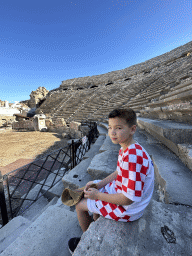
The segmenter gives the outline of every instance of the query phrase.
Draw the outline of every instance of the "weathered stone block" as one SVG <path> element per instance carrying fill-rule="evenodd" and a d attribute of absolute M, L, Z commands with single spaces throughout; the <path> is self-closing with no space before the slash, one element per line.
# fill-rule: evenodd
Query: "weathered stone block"
<path fill-rule="evenodd" d="M 80 131 L 70 128 L 70 135 L 72 138 L 79 139 L 83 136 L 82 135 L 81 131 Z"/>
<path fill-rule="evenodd" d="M 55 126 L 58 127 L 66 126 L 66 121 L 65 123 L 64 118 L 57 118 L 54 123 Z"/>
<path fill-rule="evenodd" d="M 99 256 L 107 256 L 105 255 L 116 256 L 151 255 L 166 256 L 170 252 L 174 255 L 191 255 L 192 251 L 191 242 L 191 217 L 192 210 L 185 206 L 179 205 L 179 206 L 163 204 L 152 199 L 150 203 L 146 209 L 143 216 L 139 219 L 135 221 L 126 223 L 127 222 L 118 222 L 113 220 L 107 219 L 102 216 L 101 215 L 97 221 L 91 223 L 86 232 L 84 232 L 78 245 L 73 255 L 76 256 L 86 256 L 90 255 Z"/>
<path fill-rule="evenodd" d="M 62 133 L 62 138 L 71 138 L 70 134 L 66 133 Z"/>
<path fill-rule="evenodd" d="M 47 119 L 46 118 L 45 123 L 47 127 L 48 128 L 54 125 L 53 124 L 53 123 L 51 119 Z"/>
<path fill-rule="evenodd" d="M 27 120 L 22 120 L 24 121 L 14 122 L 12 124 L 12 128 L 15 129 L 24 129 L 31 130 L 35 130 L 33 121 Z"/>
<path fill-rule="evenodd" d="M 70 128 L 75 130 L 78 131 L 80 130 L 81 123 L 72 121 L 70 124 Z"/>
<path fill-rule="evenodd" d="M 89 132 L 89 127 L 87 126 L 80 126 L 80 131 L 84 134 L 82 135 L 87 135 Z"/>

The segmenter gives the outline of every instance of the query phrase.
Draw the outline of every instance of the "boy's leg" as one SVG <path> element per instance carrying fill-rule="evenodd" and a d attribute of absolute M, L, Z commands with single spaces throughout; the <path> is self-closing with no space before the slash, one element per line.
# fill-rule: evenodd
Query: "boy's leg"
<path fill-rule="evenodd" d="M 87 199 L 83 198 L 80 202 L 76 204 L 76 210 L 79 223 L 82 230 L 84 233 L 87 230 L 92 220 L 91 217 L 88 212 L 87 201 Z"/>
<path fill-rule="evenodd" d="M 93 213 L 93 218 L 95 222 L 100 216 L 99 214 Z"/>

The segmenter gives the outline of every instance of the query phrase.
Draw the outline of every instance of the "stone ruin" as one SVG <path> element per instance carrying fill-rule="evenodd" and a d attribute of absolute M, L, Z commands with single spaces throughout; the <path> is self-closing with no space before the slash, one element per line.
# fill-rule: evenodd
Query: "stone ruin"
<path fill-rule="evenodd" d="M 52 118 L 54 119 L 48 118 L 45 121 L 47 128 L 48 133 L 49 132 L 55 132 L 62 135 L 63 138 L 75 139 L 79 139 L 89 134 L 89 130 L 88 126 L 84 125 L 81 124 L 81 123 L 73 121 L 68 125 L 66 123 L 64 119 L 59 117 L 57 118 Z"/>
<path fill-rule="evenodd" d="M 38 87 L 36 91 L 32 91 L 30 95 L 30 100 L 28 100 L 28 104 L 30 108 L 36 108 L 40 106 L 42 102 L 46 99 L 46 95 L 47 95 L 49 91 L 44 87 Z"/>
<path fill-rule="evenodd" d="M 10 103 L 6 100 L 4 101 L 0 100 L 0 127 L 11 127 L 13 122 L 18 121 L 17 119 L 16 121 L 16 115 L 20 116 L 20 121 L 23 119 L 22 121 L 27 121 L 25 117 L 31 117 L 35 115 L 35 111 L 41 104 L 45 99 L 49 91 L 44 87 L 38 87 L 36 91 L 32 91 L 30 95 L 30 100 L 22 101 L 21 102 L 15 101 L 15 103 Z M 32 126 L 31 128 L 31 121 L 30 123 L 28 119 L 28 122 L 24 122 L 23 124 L 20 122 L 20 127 L 25 126 L 27 130 L 28 129 L 34 130 Z M 19 124 L 15 124 L 14 123 L 15 127 L 19 127 Z"/>
<path fill-rule="evenodd" d="M 122 70 L 114 71 L 100 75 L 75 78 L 62 81 L 60 87 L 50 91 L 46 90 L 45 87 L 39 87 L 36 91 L 32 91 L 30 95 L 29 106 L 36 110 L 35 114 L 43 114 L 46 116 L 45 121 L 46 130 L 52 132 L 57 132 L 67 137 L 80 137 L 81 132 L 79 128 L 74 131 L 70 126 L 71 121 L 81 123 L 85 121 L 105 121 L 109 112 L 115 108 L 120 107 L 130 107 L 135 110 L 137 116 L 161 120 L 167 120 L 188 123 L 192 124 L 192 96 L 191 92 L 192 80 L 192 69 L 191 65 L 192 57 L 192 41 L 169 52 L 139 64 L 131 66 Z M 23 120 L 23 124 L 14 123 L 14 128 L 24 126 L 33 130 L 34 125 L 30 118 L 29 120 Z"/>
<path fill-rule="evenodd" d="M 59 88 L 49 91 L 45 100 L 42 104 L 36 111 L 37 114 L 41 111 L 48 116 L 54 118 L 64 118 L 66 123 L 73 121 L 81 122 L 87 120 L 91 120 L 98 121 L 105 120 L 109 111 L 117 107 L 131 107 L 137 112 L 138 116 L 164 120 L 174 120 L 180 122 L 187 122 L 192 123 L 192 101 L 191 91 L 192 75 L 192 41 L 169 52 L 139 64 L 131 66 L 122 70 L 110 72 L 109 73 L 96 76 L 75 78 L 63 81 Z"/>
<path fill-rule="evenodd" d="M 63 81 L 59 88 L 49 91 L 45 100 L 42 104 L 36 111 L 37 114 L 41 111 L 49 118 L 53 120 L 56 118 L 63 118 L 69 128 L 72 121 L 81 123 L 87 121 L 105 122 L 110 111 L 116 108 L 132 108 L 140 118 L 147 118 L 163 122 L 178 122 L 185 125 L 192 125 L 192 41 L 169 52 L 139 64 L 131 66 L 122 70 L 115 71 L 97 76 L 75 78 Z M 186 152 L 190 152 L 190 142 L 180 143 L 175 148 L 171 143 L 167 142 L 165 137 L 164 142 L 190 169 L 192 165 L 191 159 Z M 152 131 L 152 124 L 146 126 L 140 121 L 139 126 L 160 139 L 159 133 L 163 131 Z"/>
<path fill-rule="evenodd" d="M 21 131 L 25 130 L 26 131 L 47 131 L 47 126 L 46 128 L 45 120 L 46 116 L 43 114 L 39 114 L 32 117 L 28 117 L 24 115 L 17 115 L 16 113 L 16 121 L 12 123 L 12 129 Z"/>
<path fill-rule="evenodd" d="M 7 100 L 3 101 L 0 100 L 0 127 L 9 128 L 11 127 L 13 121 L 15 121 L 14 113 L 15 114 L 19 114 L 23 106 L 17 102 L 13 103 L 9 103 Z"/>
<path fill-rule="evenodd" d="M 150 153 L 154 165 L 157 187 L 154 196 L 143 217 L 138 220 L 129 224 L 116 222 L 101 217 L 96 221 L 91 223 L 87 231 L 83 233 L 82 238 L 74 254 L 78 256 L 83 255 L 134 255 L 138 254 L 149 255 L 166 255 L 171 253 L 175 255 L 192 255 L 191 238 L 191 208 L 192 204 L 191 195 L 192 147 L 192 107 L 192 42 L 177 48 L 172 51 L 147 61 L 122 70 L 112 72 L 98 76 L 71 79 L 62 82 L 60 87 L 51 91 L 47 94 L 46 99 L 36 111 L 36 115 L 42 112 L 47 116 L 45 123 L 49 130 L 65 133 L 65 129 L 82 133 L 82 122 L 92 120 L 98 122 L 101 134 L 96 143 L 81 163 L 64 176 L 63 180 L 64 186 L 83 187 L 87 181 L 93 180 L 98 175 L 108 176 L 108 174 L 113 172 L 116 165 L 115 153 L 119 154 L 107 135 L 107 131 L 103 134 L 102 126 L 107 127 L 106 121 L 108 113 L 113 109 L 119 107 L 130 107 L 136 111 L 138 118 L 138 124 L 139 128 L 136 137 L 139 143 Z M 47 208 L 43 206 L 44 212 L 30 223 L 24 218 L 20 219 L 20 223 L 17 227 L 26 226 L 18 238 L 18 227 L 15 231 L 15 240 L 1 255 L 20 255 L 24 251 L 29 255 L 46 254 L 50 256 L 52 252 L 60 256 L 67 246 L 67 242 L 72 235 L 81 236 L 78 220 L 72 209 L 65 208 L 61 201 L 55 197 L 55 201 Z M 35 241 L 34 246 L 29 246 L 31 240 Z M 58 191 L 58 198 L 62 191 Z M 10 234 L 6 239 L 10 241 Z M 115 164 L 111 166 L 113 159 Z M 52 190 L 54 197 L 56 192 Z"/>
<path fill-rule="evenodd" d="M 89 130 L 88 126 L 84 125 L 82 127 L 81 123 L 72 121 L 69 125 L 67 125 L 63 118 L 53 118 L 55 119 L 48 118 L 43 114 L 36 114 L 36 115 L 32 117 L 28 117 L 24 115 L 16 114 L 15 117 L 16 117 L 16 121 L 12 122 L 12 128 L 13 130 L 24 131 L 33 131 L 54 132 L 59 134 L 64 138 L 75 139 L 79 139 L 88 134 Z"/>

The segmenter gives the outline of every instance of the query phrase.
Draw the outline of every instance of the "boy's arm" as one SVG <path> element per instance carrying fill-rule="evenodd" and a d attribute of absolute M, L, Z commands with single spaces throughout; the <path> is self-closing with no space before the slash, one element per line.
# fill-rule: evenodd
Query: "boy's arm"
<path fill-rule="evenodd" d="M 104 179 L 97 183 L 98 190 L 99 189 L 100 189 L 112 181 L 116 179 L 118 174 L 117 170 L 111 174 Z"/>
<path fill-rule="evenodd" d="M 129 205 L 133 203 L 134 202 L 121 193 L 113 194 L 108 194 L 99 192 L 97 196 L 97 199 L 103 201 L 114 204 L 119 205 Z"/>

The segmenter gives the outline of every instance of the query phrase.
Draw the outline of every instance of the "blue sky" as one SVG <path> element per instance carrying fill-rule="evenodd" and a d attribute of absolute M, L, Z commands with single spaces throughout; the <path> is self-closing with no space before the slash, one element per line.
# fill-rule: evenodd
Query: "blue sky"
<path fill-rule="evenodd" d="M 43 86 L 49 90 L 59 87 L 63 80 L 79 77 L 97 75 L 126 68 L 132 65 L 139 63 L 167 52 L 192 40 L 192 4 L 191 0 L 138 0 L 134 1 L 106 0 L 38 0 L 29 1 L 19 0 L 5 0 L 1 2 L 0 15 L 0 99 L 12 102 L 16 101 L 27 100 L 32 90 L 36 90 L 39 86 Z"/>

